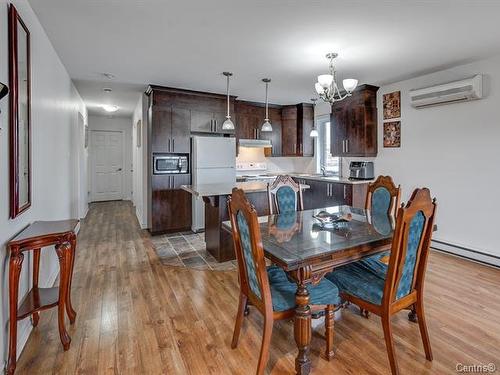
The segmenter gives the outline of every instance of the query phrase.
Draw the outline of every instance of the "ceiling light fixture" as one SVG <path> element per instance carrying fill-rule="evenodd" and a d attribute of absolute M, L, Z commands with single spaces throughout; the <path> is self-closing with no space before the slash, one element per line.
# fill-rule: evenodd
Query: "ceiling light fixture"
<path fill-rule="evenodd" d="M 103 76 L 108 79 L 111 80 L 115 79 L 117 77 L 114 74 L 110 73 L 102 73 L 102 77 Z"/>
<path fill-rule="evenodd" d="M 231 120 L 230 111 L 230 105 L 229 86 L 229 82 L 230 78 L 233 74 L 230 72 L 224 72 L 222 73 L 227 79 L 227 86 L 226 90 L 227 100 L 227 112 L 226 119 L 222 125 L 222 130 L 232 130 L 236 129 L 234 124 Z"/>
<path fill-rule="evenodd" d="M 339 55 L 336 53 L 327 53 L 326 58 L 330 60 L 329 66 L 330 74 L 320 75 L 317 77 L 318 81 L 315 85 L 315 89 L 322 100 L 333 105 L 334 102 L 342 100 L 351 95 L 354 90 L 357 86 L 359 80 L 353 79 L 343 79 L 343 86 L 346 93 L 342 95 L 337 84 L 336 79 L 336 72 L 334 63 L 334 59 Z"/>
<path fill-rule="evenodd" d="M 100 106 L 107 112 L 111 112 L 110 113 L 118 111 L 119 107 L 115 105 L 111 105 L 108 104 Z"/>
<path fill-rule="evenodd" d="M 313 128 L 312 128 L 310 133 L 310 137 L 314 137 L 312 138 L 318 137 L 318 132 L 315 126 L 315 122 L 314 117 L 316 102 L 319 99 L 315 98 L 312 98 L 311 100 L 313 104 Z"/>
<path fill-rule="evenodd" d="M 273 130 L 269 119 L 268 106 L 268 86 L 271 81 L 271 79 L 267 78 L 265 78 L 261 80 L 265 83 L 266 87 L 266 91 L 265 108 L 265 117 L 264 122 L 261 128 L 262 133 L 263 132 L 270 132 Z"/>

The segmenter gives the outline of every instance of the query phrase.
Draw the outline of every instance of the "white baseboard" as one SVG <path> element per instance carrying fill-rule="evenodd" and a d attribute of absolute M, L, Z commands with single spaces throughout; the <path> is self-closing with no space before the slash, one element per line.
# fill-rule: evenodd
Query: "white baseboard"
<path fill-rule="evenodd" d="M 500 267 L 500 257 L 495 255 L 486 253 L 482 251 L 465 247 L 460 245 L 450 243 L 439 240 L 432 240 L 431 247 L 436 250 L 455 255 L 474 261 L 491 266 Z"/>

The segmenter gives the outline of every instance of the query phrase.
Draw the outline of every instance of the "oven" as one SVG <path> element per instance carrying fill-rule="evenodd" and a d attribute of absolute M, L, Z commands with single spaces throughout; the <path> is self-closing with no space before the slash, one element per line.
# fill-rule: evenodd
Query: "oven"
<path fill-rule="evenodd" d="M 153 154 L 153 175 L 170 174 L 185 174 L 189 173 L 189 154 Z"/>

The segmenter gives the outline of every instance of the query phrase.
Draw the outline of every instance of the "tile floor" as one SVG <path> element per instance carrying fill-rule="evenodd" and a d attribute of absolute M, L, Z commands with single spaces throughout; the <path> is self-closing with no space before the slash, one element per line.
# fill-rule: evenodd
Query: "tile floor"
<path fill-rule="evenodd" d="M 236 261 L 231 261 L 220 263 L 206 250 L 206 245 L 204 239 L 204 233 L 199 233 L 185 232 L 183 233 L 176 233 L 151 237 L 151 241 L 161 262 L 165 265 L 183 267 L 201 270 L 212 270 L 221 271 L 236 270 Z"/>

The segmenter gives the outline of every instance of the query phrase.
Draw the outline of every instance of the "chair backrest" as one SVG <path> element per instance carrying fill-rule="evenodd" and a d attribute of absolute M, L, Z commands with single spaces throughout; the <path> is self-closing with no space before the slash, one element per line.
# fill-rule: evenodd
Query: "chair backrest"
<path fill-rule="evenodd" d="M 384 289 L 383 303 L 389 304 L 406 296 L 416 290 L 422 291 L 424 278 L 437 205 L 436 200 L 431 198 L 429 189 L 424 188 L 415 190 L 406 206 L 399 209 L 397 215 L 396 224 Z"/>
<path fill-rule="evenodd" d="M 365 208 L 370 210 L 374 214 L 384 214 L 395 215 L 395 211 L 400 204 L 400 195 L 401 191 L 400 184 L 397 188 L 390 176 L 379 176 L 374 182 L 369 184 L 366 199 Z"/>
<path fill-rule="evenodd" d="M 300 185 L 293 180 L 289 175 L 280 175 L 267 187 L 268 193 L 269 210 L 271 214 L 288 212 L 300 210 L 303 210 L 302 193 Z"/>
<path fill-rule="evenodd" d="M 261 238 L 260 228 L 258 221 L 258 217 L 255 209 L 247 199 L 242 189 L 234 188 L 228 202 L 228 206 L 232 228 L 233 241 L 238 265 L 239 277 L 241 292 L 249 298 L 250 302 L 262 312 L 272 313 L 272 301 Z"/>

